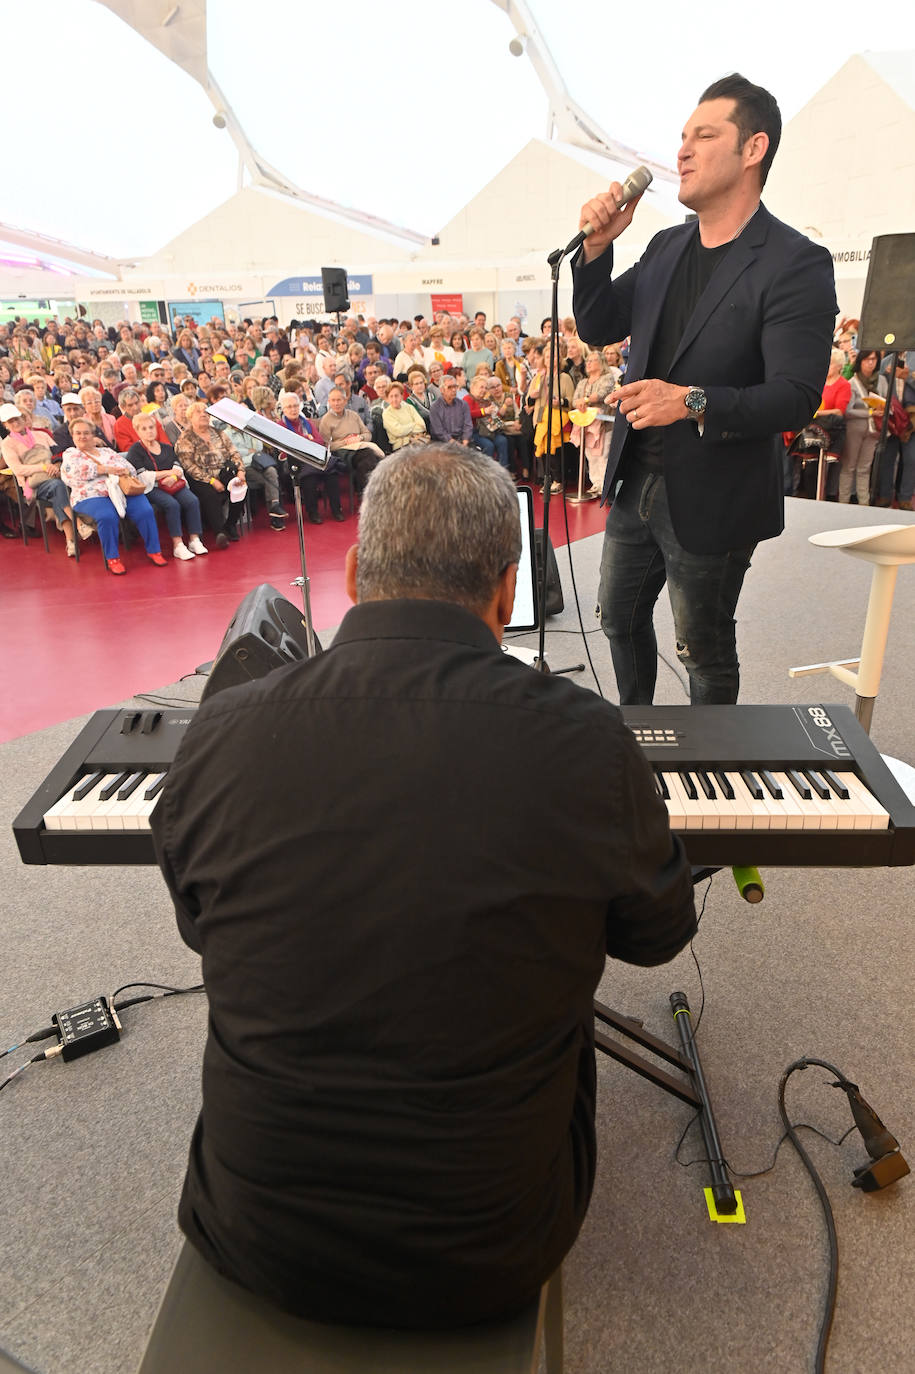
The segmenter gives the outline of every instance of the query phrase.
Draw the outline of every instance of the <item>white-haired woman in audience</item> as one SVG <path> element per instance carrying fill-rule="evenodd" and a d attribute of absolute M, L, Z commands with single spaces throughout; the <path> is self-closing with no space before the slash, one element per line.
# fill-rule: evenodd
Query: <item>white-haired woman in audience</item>
<path fill-rule="evenodd" d="M 100 444 L 93 425 L 88 419 L 76 419 L 70 427 L 74 445 L 63 453 L 61 476 L 70 490 L 72 507 L 76 514 L 95 520 L 109 573 L 122 576 L 126 571 L 119 554 L 119 513 L 111 498 L 107 483 L 108 477 L 136 477 L 136 471 L 125 455 L 116 453 Z M 146 494 L 125 494 L 126 515 L 136 525 L 149 558 L 156 566 L 166 566 L 166 561 L 162 555 L 154 513 Z"/>
<path fill-rule="evenodd" d="M 111 447 L 116 448 L 116 422 L 114 416 L 109 414 L 103 407 L 101 393 L 95 386 L 83 386 L 78 394 L 78 398 L 84 409 L 86 416 L 99 431 L 104 435 L 106 443 Z"/>
<path fill-rule="evenodd" d="M 5 403 L 0 408 L 0 422 L 6 426 L 9 435 L 0 446 L 4 466 L 9 468 L 27 500 L 34 498 L 53 508 L 56 526 L 66 536 L 68 556 L 75 556 L 70 520 L 72 515 L 67 488 L 61 478 L 60 469 L 52 454 L 52 442 L 46 432 L 32 429 L 27 419 L 15 404 Z"/>
<path fill-rule="evenodd" d="M 324 522 L 318 508 L 318 488 L 322 483 L 335 521 L 343 521 L 340 485 L 340 472 L 345 469 L 341 459 L 330 457 L 327 467 L 323 471 L 304 469 L 297 479 L 308 519 L 316 525 Z M 302 401 L 296 392 L 285 391 L 280 393 L 277 403 L 280 411 L 280 423 L 286 428 L 299 436 L 324 446 L 324 441 L 319 430 L 313 420 L 302 412 Z"/>
<path fill-rule="evenodd" d="M 173 556 L 180 561 L 191 561 L 196 554 L 205 555 L 208 551 L 201 540 L 202 526 L 199 500 L 186 484 L 185 478 L 172 446 L 158 441 L 155 417 L 150 413 L 140 413 L 133 422 L 138 437 L 125 456 L 138 472 L 149 471 L 154 474 L 155 484 L 146 496 L 154 510 L 161 510 L 165 517 L 167 528 L 173 544 Z M 182 535 L 182 519 L 186 525 L 189 537 L 186 545 Z"/>

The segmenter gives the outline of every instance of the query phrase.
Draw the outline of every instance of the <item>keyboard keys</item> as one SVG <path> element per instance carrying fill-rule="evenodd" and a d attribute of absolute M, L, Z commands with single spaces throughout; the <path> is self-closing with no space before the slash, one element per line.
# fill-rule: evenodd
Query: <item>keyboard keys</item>
<path fill-rule="evenodd" d="M 149 829 L 149 819 L 157 803 L 168 773 L 143 770 L 112 772 L 100 770 L 80 779 L 77 784 L 45 813 L 44 824 L 48 830 L 75 830 L 114 831 L 126 829 Z"/>

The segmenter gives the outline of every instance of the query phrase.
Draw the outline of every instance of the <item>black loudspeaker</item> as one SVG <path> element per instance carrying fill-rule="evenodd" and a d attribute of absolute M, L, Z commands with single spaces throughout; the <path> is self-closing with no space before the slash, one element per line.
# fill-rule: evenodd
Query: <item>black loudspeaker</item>
<path fill-rule="evenodd" d="M 560 614 L 564 608 L 564 601 L 556 557 L 552 541 L 547 540 L 545 615 L 550 616 Z M 534 544 L 537 574 L 537 595 L 538 598 L 543 564 L 543 529 L 535 529 L 534 534 Z"/>
<path fill-rule="evenodd" d="M 262 584 L 248 593 L 238 607 L 226 631 L 218 654 L 213 663 L 201 700 L 205 700 L 217 691 L 263 677 L 277 667 L 306 660 L 308 656 L 307 636 L 303 613 L 269 584 Z M 316 652 L 322 648 L 315 637 Z"/>
<path fill-rule="evenodd" d="M 350 303 L 347 292 L 347 271 L 341 268 L 333 267 L 322 267 L 321 271 L 324 300 L 324 308 L 326 313 L 344 312 L 350 308 Z"/>
<path fill-rule="evenodd" d="M 915 232 L 880 236 L 873 238 L 856 347 L 859 352 L 875 350 L 900 352 L 915 348 Z"/>

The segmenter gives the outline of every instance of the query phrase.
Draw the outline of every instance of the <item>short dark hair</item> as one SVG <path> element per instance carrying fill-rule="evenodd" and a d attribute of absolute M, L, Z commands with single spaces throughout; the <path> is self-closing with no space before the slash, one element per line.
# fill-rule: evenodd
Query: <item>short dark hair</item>
<path fill-rule="evenodd" d="M 752 83 L 740 74 L 735 72 L 710 85 L 700 96 L 699 103 L 720 99 L 732 99 L 736 104 L 731 118 L 738 130 L 738 145 L 740 149 L 754 133 L 765 132 L 769 140 L 768 148 L 759 166 L 760 174 L 760 187 L 764 186 L 781 138 L 782 123 L 780 111 L 774 97 L 765 89 Z"/>

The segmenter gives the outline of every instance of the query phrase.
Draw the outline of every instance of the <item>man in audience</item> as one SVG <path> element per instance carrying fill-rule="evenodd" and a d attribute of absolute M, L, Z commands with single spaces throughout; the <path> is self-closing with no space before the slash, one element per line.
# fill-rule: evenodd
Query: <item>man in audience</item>
<path fill-rule="evenodd" d="M 115 425 L 115 435 L 117 451 L 124 453 L 139 440 L 133 425 L 133 419 L 141 410 L 143 401 L 138 391 L 131 387 L 126 387 L 120 391 L 119 402 L 121 414 Z M 156 423 L 156 438 L 160 444 L 169 444 L 168 436 L 157 418 Z"/>
<path fill-rule="evenodd" d="M 191 1242 L 220 1273 L 296 1314 L 324 1322 L 401 1327 L 455 1327 L 503 1317 L 530 1304 L 574 1243 L 587 1210 L 596 1164 L 593 996 L 609 956 L 646 967 L 669 961 L 696 931 L 691 878 L 644 754 L 612 705 L 563 677 L 534 673 L 499 650 L 521 551 L 517 498 L 510 479 L 495 463 L 457 445 L 402 450 L 375 469 L 362 504 L 359 545 L 346 555 L 346 586 L 354 602 L 328 652 L 212 698 L 194 714 L 151 825 L 184 940 L 203 956 L 209 1007 L 202 1110 L 194 1134 L 178 1219 Z M 559 771 L 566 800 L 549 812 L 550 845 L 532 848 L 529 835 L 544 825 L 542 779 Z"/>
<path fill-rule="evenodd" d="M 355 491 L 361 494 L 364 490 L 370 475 L 377 464 L 380 456 L 371 440 L 371 432 L 354 410 L 348 408 L 343 390 L 335 386 L 330 392 L 328 398 L 328 409 L 319 422 L 319 430 L 331 453 L 338 454 L 352 465 Z"/>
<path fill-rule="evenodd" d="M 450 374 L 442 379 L 441 395 L 430 407 L 429 431 L 433 439 L 439 442 L 457 441 L 464 446 L 469 446 L 473 435 L 473 424 L 470 410 L 464 401 L 457 400 L 457 383 Z"/>

